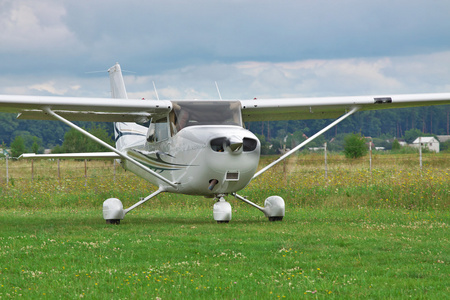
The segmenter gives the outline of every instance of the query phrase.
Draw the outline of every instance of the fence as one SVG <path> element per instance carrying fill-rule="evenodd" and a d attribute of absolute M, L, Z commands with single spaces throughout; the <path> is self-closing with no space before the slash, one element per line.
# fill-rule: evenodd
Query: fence
<path fill-rule="evenodd" d="M 55 179 L 59 182 L 65 178 L 84 178 L 87 186 L 89 177 L 107 177 L 116 182 L 116 178 L 124 175 L 124 171 L 115 160 L 90 161 L 88 160 L 62 160 L 58 159 L 52 160 L 13 160 L 6 157 L 0 161 L 0 170 L 5 170 L 0 175 L 0 184 L 9 185 L 11 180 L 18 181 L 28 180 L 32 181 L 46 179 Z"/>
<path fill-rule="evenodd" d="M 282 168 L 283 173 L 301 172 L 305 172 L 311 169 L 323 169 L 324 181 L 335 169 L 346 168 L 359 168 L 371 171 L 378 168 L 384 169 L 390 168 L 394 166 L 410 170 L 419 172 L 424 168 L 434 167 L 445 168 L 450 168 L 450 154 L 438 153 L 392 155 L 388 154 L 375 154 L 370 151 L 369 155 L 355 160 L 346 158 L 342 155 L 333 153 L 328 153 L 326 150 L 321 153 L 299 154 L 295 154 L 279 164 L 275 168 Z M 70 160 L 21 160 L 19 161 L 5 158 L 0 161 L 0 185 L 9 185 L 11 180 L 18 181 L 31 181 L 47 179 L 57 180 L 59 182 L 63 179 L 71 178 L 79 180 L 85 179 L 85 185 L 89 184 L 89 178 L 98 177 L 107 178 L 114 181 L 124 176 L 134 176 L 122 169 L 115 160 L 80 160 L 76 161 Z M 266 165 L 275 159 L 275 157 L 262 157 L 260 163 L 261 167 Z"/>

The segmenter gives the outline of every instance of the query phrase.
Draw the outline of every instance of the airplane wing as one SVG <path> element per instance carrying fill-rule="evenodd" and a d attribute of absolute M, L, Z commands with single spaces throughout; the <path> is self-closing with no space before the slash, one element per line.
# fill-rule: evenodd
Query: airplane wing
<path fill-rule="evenodd" d="M 336 118 L 356 107 L 359 111 L 437 105 L 450 104 L 450 93 L 437 93 L 435 94 L 412 94 L 369 96 L 326 97 L 318 98 L 288 98 L 266 99 L 240 100 L 242 112 L 243 121 L 263 121 Z M 18 119 L 55 120 L 42 110 L 49 108 L 59 115 L 71 121 L 123 122 L 144 122 L 150 118 L 165 115 L 172 109 L 172 102 L 168 100 L 146 100 L 95 98 L 57 97 L 49 96 L 28 96 L 0 95 L 0 111 L 19 113 Z"/>
<path fill-rule="evenodd" d="M 19 113 L 18 119 L 55 120 L 43 111 L 45 108 L 49 108 L 59 115 L 71 121 L 121 122 L 144 122 L 153 116 L 164 115 L 171 111 L 172 105 L 171 101 L 161 100 L 145 100 L 123 99 L 97 98 L 54 97 L 52 96 L 30 96 L 0 95 L 0 111 L 14 113 Z"/>
<path fill-rule="evenodd" d="M 317 119 L 336 118 L 357 107 L 358 111 L 411 107 L 450 104 L 450 93 L 437 93 L 435 94 L 404 94 L 398 95 L 364 96 L 331 97 L 313 98 L 289 98 L 241 100 L 242 112 L 243 121 L 261 121 L 284 120 Z"/>

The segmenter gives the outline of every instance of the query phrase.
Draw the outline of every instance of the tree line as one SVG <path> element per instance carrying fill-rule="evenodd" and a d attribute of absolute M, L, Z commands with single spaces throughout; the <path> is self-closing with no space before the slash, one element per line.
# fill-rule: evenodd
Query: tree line
<path fill-rule="evenodd" d="M 369 111 L 358 112 L 345 120 L 324 134 L 329 139 L 336 136 L 340 133 L 345 133 L 358 132 L 365 136 L 375 137 L 386 136 L 402 138 L 408 130 L 415 129 L 419 130 L 423 133 L 438 135 L 450 135 L 450 105 L 436 106 L 409 108 Z M 248 123 L 246 127 L 253 132 L 263 135 L 269 140 L 277 137 L 280 133 L 293 133 L 298 130 L 302 130 L 307 135 L 312 135 L 335 120 L 316 119 L 318 120 L 300 120 L 261 122 L 256 122 Z"/>
<path fill-rule="evenodd" d="M 52 153 L 72 153 L 95 152 L 101 152 L 108 151 L 107 149 L 73 128 L 68 129 L 64 134 L 61 145 L 57 145 L 50 149 Z M 17 157 L 24 153 L 43 153 L 44 149 L 41 145 L 42 140 L 35 136 L 29 135 L 23 136 L 17 135 L 11 144 L 10 148 L 11 156 L 16 158 Z M 87 131 L 107 143 L 113 146 L 114 144 L 112 134 L 110 134 L 104 124 L 90 124 L 89 128 L 84 127 Z"/>

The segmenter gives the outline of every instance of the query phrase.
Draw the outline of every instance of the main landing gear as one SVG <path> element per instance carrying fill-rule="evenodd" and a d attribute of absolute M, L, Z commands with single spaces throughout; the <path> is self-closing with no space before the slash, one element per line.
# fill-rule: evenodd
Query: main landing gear
<path fill-rule="evenodd" d="M 103 202 L 103 216 L 107 224 L 113 224 L 118 225 L 125 215 L 128 212 L 164 191 L 165 190 L 160 189 L 135 204 L 128 209 L 124 209 L 121 201 L 116 198 L 110 198 Z M 277 196 L 268 197 L 265 201 L 263 208 L 241 196 L 234 193 L 232 195 L 236 198 L 262 211 L 270 221 L 281 221 L 285 214 L 285 202 L 281 197 Z M 216 201 L 213 207 L 213 214 L 214 220 L 218 223 L 228 223 L 232 217 L 232 209 L 230 203 L 226 202 L 224 194 L 218 194 L 215 199 Z"/>
<path fill-rule="evenodd" d="M 133 209 L 149 200 L 165 190 L 160 188 L 155 192 L 143 199 L 127 209 L 123 209 L 123 204 L 119 199 L 115 198 L 110 198 L 104 201 L 103 206 L 103 217 L 106 221 L 107 224 L 116 224 L 116 225 L 120 224 L 120 220 L 123 220 L 125 214 Z"/>
<path fill-rule="evenodd" d="M 236 198 L 258 209 L 264 213 L 268 217 L 269 221 L 281 221 L 285 214 L 285 202 L 281 197 L 277 196 L 273 196 L 269 197 L 265 200 L 264 207 L 258 205 L 235 193 L 231 194 Z M 217 195 L 215 199 L 217 200 L 213 207 L 213 212 L 214 220 L 218 223 L 228 223 L 231 219 L 232 215 L 232 211 L 231 206 L 225 199 L 223 194 Z"/>

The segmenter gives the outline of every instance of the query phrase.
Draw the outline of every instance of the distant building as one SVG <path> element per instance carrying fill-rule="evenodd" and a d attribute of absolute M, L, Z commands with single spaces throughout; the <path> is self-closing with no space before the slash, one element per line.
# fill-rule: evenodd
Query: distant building
<path fill-rule="evenodd" d="M 420 137 L 413 141 L 412 146 L 418 148 L 421 146 L 423 148 L 427 148 L 431 151 L 433 151 L 437 153 L 440 151 L 440 146 L 439 142 L 436 138 L 432 137 Z M 419 145 L 419 140 L 420 142 L 421 145 Z"/>
<path fill-rule="evenodd" d="M 308 150 L 313 151 L 318 151 L 325 150 L 325 147 L 309 147 Z"/>
<path fill-rule="evenodd" d="M 394 138 L 392 139 L 388 139 L 385 141 L 391 144 L 396 140 L 399 142 L 400 146 L 407 146 L 407 142 L 405 140 L 401 139 Z"/>
<path fill-rule="evenodd" d="M 437 135 L 437 137 L 440 143 L 443 143 L 450 140 L 450 135 Z"/>

